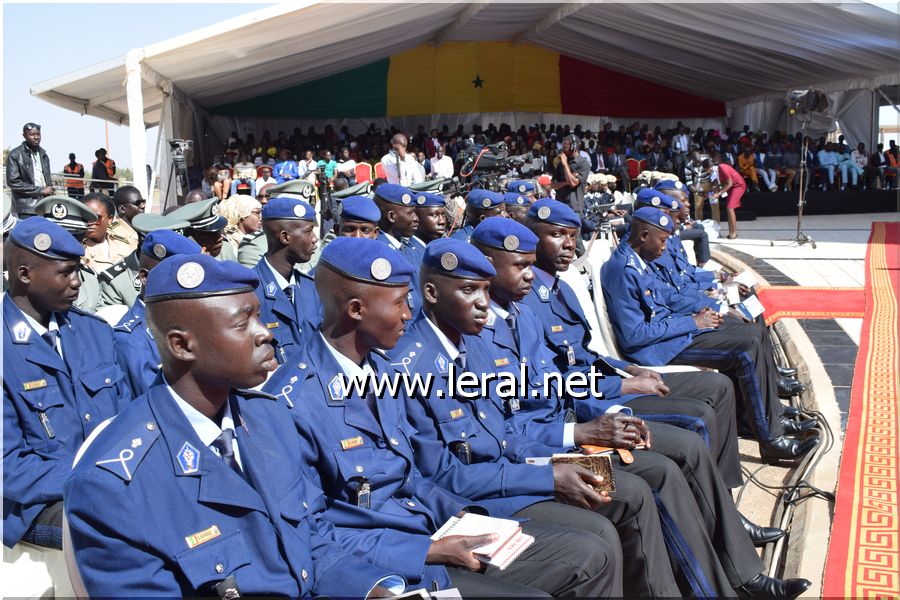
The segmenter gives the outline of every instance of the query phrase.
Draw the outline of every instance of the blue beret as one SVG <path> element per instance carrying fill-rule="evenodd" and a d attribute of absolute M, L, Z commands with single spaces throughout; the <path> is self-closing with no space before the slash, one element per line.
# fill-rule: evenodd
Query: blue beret
<path fill-rule="evenodd" d="M 141 246 L 141 252 L 147 256 L 159 260 L 171 257 L 176 255 L 193 254 L 200 254 L 203 250 L 195 241 L 191 239 L 167 229 L 162 229 L 153 231 L 146 235 Z"/>
<path fill-rule="evenodd" d="M 430 242 L 426 247 L 422 264 L 443 275 L 467 279 L 488 279 L 496 275 L 496 271 L 488 259 L 477 248 L 462 240 L 451 238 L 442 238 Z"/>
<path fill-rule="evenodd" d="M 86 231 L 89 224 L 95 223 L 98 219 L 98 215 L 89 208 L 81 201 L 68 196 L 52 195 L 38 202 L 34 208 L 35 214 L 52 221 L 61 226 L 67 231 L 74 233 L 82 233 Z"/>
<path fill-rule="evenodd" d="M 470 238 L 469 242 L 476 242 L 489 247 L 511 252 L 526 253 L 535 252 L 538 238 L 533 232 L 523 225 L 511 219 L 497 216 L 487 218 L 477 225 Z"/>
<path fill-rule="evenodd" d="M 686 188 L 682 182 L 678 180 L 667 179 L 663 179 L 658 181 L 654 188 L 659 191 L 668 190 L 676 190 L 686 192 Z"/>
<path fill-rule="evenodd" d="M 670 197 L 652 188 L 645 188 L 639 191 L 634 202 L 638 205 L 658 207 L 663 206 L 667 208 L 671 207 Z"/>
<path fill-rule="evenodd" d="M 415 193 L 408 188 L 397 184 L 384 183 L 378 186 L 375 190 L 375 195 L 385 201 L 394 204 L 407 206 L 414 204 L 415 198 Z"/>
<path fill-rule="evenodd" d="M 262 220 L 300 220 L 315 221 L 315 211 L 308 203 L 290 196 L 279 196 L 271 198 L 262 208 L 261 214 Z"/>
<path fill-rule="evenodd" d="M 659 209 L 647 206 L 644 206 L 633 212 L 633 218 L 644 222 L 653 226 L 671 233 L 673 230 L 673 219 L 668 215 Z"/>
<path fill-rule="evenodd" d="M 389 245 L 379 241 L 366 238 L 338 237 L 329 243 L 322 252 L 319 264 L 323 264 L 339 274 L 350 279 L 368 284 L 397 287 L 410 284 L 414 267 L 403 255 Z"/>
<path fill-rule="evenodd" d="M 168 217 L 175 220 L 184 220 L 189 222 L 189 228 L 202 231 L 218 231 L 224 228 L 227 224 L 227 219 L 223 216 L 219 214 L 219 202 L 218 198 L 213 198 L 187 204 L 169 213 Z"/>
<path fill-rule="evenodd" d="M 536 188 L 535 182 L 532 180 L 512 180 L 507 183 L 507 192 L 522 194 L 535 192 Z"/>
<path fill-rule="evenodd" d="M 84 249 L 81 243 L 59 225 L 43 218 L 37 217 L 31 217 L 18 222 L 13 228 L 10 234 L 10 238 L 16 245 L 33 253 L 53 260 L 79 260 L 84 254 Z"/>
<path fill-rule="evenodd" d="M 441 207 L 445 206 L 445 200 L 443 195 L 426 192 L 416 192 L 416 207 Z"/>
<path fill-rule="evenodd" d="M 345 220 L 375 223 L 379 222 L 381 215 L 380 211 L 373 200 L 364 196 L 351 196 L 342 200 L 341 207 L 340 218 Z"/>
<path fill-rule="evenodd" d="M 514 192 L 508 192 L 503 195 L 504 201 L 506 205 L 515 206 L 524 206 L 526 207 L 530 205 L 530 200 L 525 196 L 520 193 Z"/>
<path fill-rule="evenodd" d="M 482 189 L 472 189 L 467 196 L 467 206 L 475 209 L 484 210 L 489 210 L 498 207 L 504 203 L 504 198 L 502 194 L 488 190 Z"/>
<path fill-rule="evenodd" d="M 163 261 L 149 272 L 144 292 L 144 301 L 148 303 L 158 301 L 182 298 L 196 298 L 227 295 L 253 291 L 257 287 L 259 280 L 253 271 L 233 261 L 222 261 L 205 254 L 182 254 Z"/>
<path fill-rule="evenodd" d="M 548 198 L 544 198 L 533 203 L 529 209 L 527 215 L 531 218 L 537 221 L 572 228 L 580 229 L 581 223 L 580 219 L 576 213 L 567 205 L 561 202 Z"/>

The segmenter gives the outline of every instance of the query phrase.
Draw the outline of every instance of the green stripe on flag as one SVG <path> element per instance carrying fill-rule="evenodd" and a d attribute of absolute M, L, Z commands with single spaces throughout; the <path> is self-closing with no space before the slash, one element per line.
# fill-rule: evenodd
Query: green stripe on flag
<path fill-rule="evenodd" d="M 355 118 L 381 117 L 386 115 L 387 105 L 386 85 L 390 59 L 384 59 L 351 70 L 253 98 L 208 108 L 209 113 L 217 115 L 242 117 L 295 118 L 334 118 L 338 117 Z"/>

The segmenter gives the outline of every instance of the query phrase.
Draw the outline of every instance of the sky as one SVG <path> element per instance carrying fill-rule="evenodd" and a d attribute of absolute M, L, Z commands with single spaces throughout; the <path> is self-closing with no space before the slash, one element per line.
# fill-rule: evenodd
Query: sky
<path fill-rule="evenodd" d="M 70 152 L 75 152 L 79 162 L 89 166 L 97 149 L 107 145 L 104 121 L 95 117 L 83 116 L 32 97 L 28 90 L 33 84 L 110 59 L 124 56 L 130 49 L 149 45 L 207 25 L 262 8 L 266 3 L 240 2 L 154 4 L 132 3 L 80 4 L 73 3 L 60 4 L 37 3 L 32 0 L 26 3 L 3 3 L 3 148 L 12 148 L 22 143 L 21 128 L 27 121 L 42 125 L 42 145 L 49 154 L 53 171 L 61 171 Z M 127 127 L 109 123 L 109 154 L 120 168 L 131 167 Z M 889 106 L 881 109 L 881 125 L 898 126 L 898 114 Z M 156 127 L 148 131 L 148 160 L 152 161 L 156 145 Z M 48 33 L 35 38 L 36 30 Z M 886 4 L 895 12 L 897 4 Z"/>
<path fill-rule="evenodd" d="M 12 148 L 22 143 L 22 126 L 29 121 L 42 126 L 42 145 L 49 155 L 52 171 L 61 171 L 71 151 L 89 171 L 96 149 L 106 146 L 105 122 L 99 118 L 80 115 L 31 96 L 29 90 L 33 84 L 110 59 L 123 56 L 131 49 L 146 46 L 213 23 L 263 8 L 263 4 L 139 4 L 135 3 L 97 4 L 29 4 L 3 4 L 3 148 Z M 127 127 L 109 123 L 109 154 L 120 168 L 131 166 Z M 156 127 L 148 131 L 148 160 L 151 161 L 156 147 Z M 47 35 L 34 37 L 45 26 Z"/>

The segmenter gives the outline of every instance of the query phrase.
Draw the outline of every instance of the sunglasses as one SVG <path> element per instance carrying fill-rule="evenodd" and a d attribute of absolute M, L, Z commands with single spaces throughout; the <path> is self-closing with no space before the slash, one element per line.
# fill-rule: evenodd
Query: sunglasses
<path fill-rule="evenodd" d="M 41 130 L 41 126 L 37 124 L 33 123 L 26 123 L 28 124 L 24 125 L 23 130 L 27 131 L 36 130 Z"/>

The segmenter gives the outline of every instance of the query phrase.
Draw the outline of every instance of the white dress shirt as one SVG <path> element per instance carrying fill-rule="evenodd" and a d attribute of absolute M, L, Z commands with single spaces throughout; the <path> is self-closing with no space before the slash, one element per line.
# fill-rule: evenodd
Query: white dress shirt
<path fill-rule="evenodd" d="M 424 181 L 424 171 L 413 156 L 407 152 L 402 160 L 398 160 L 398 155 L 392 151 L 382 157 L 381 163 L 385 171 L 386 176 L 389 183 L 397 184 L 408 186 L 413 183 L 418 183 Z M 398 175 L 398 165 L 400 170 Z"/>
<path fill-rule="evenodd" d="M 164 382 L 169 392 L 175 400 L 177 405 L 187 419 L 202 443 L 218 456 L 221 456 L 217 448 L 211 445 L 225 429 L 230 429 L 236 433 L 233 417 L 230 407 L 230 402 L 226 402 L 221 422 L 221 427 L 188 403 L 179 395 L 163 377 Z M 233 441 L 234 458 L 243 470 L 243 465 L 241 460 L 238 441 L 235 434 Z"/>

